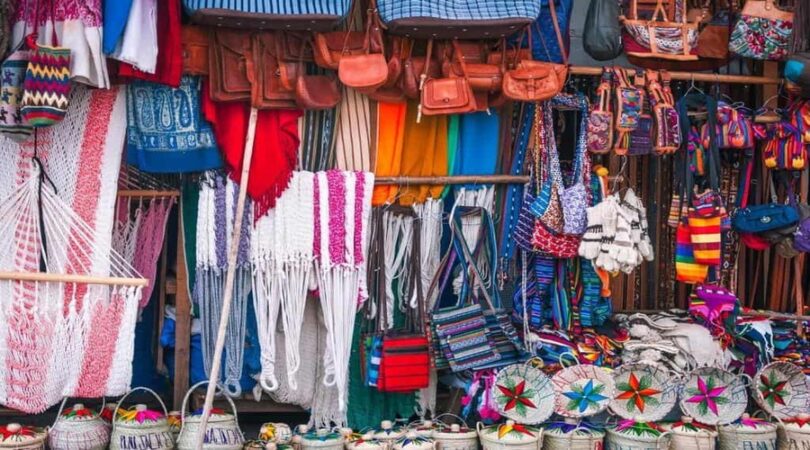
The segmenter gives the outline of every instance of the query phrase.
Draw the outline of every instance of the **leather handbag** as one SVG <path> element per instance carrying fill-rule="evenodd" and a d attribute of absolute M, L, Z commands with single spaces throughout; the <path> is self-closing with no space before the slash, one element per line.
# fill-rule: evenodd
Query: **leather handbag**
<path fill-rule="evenodd" d="M 186 25 L 182 27 L 181 37 L 182 45 L 183 73 L 191 75 L 208 75 L 210 66 L 209 59 L 209 42 L 210 32 L 202 27 L 191 25 Z"/>
<path fill-rule="evenodd" d="M 421 95 L 422 76 L 424 73 L 426 79 L 442 78 L 440 64 L 432 59 L 430 64 L 427 63 L 428 59 L 426 56 L 412 56 L 409 51 L 409 55 L 404 60 L 402 74 L 399 82 L 399 86 L 407 98 L 414 99 L 420 99 Z"/>
<path fill-rule="evenodd" d="M 794 12 L 780 9 L 774 0 L 747 0 L 744 5 L 739 18 L 735 24 L 729 42 L 729 49 L 740 56 L 763 60 L 781 60 L 789 55 L 794 23 Z"/>
<path fill-rule="evenodd" d="M 351 12 L 346 31 L 331 31 L 314 33 L 314 59 L 316 64 L 326 69 L 338 70 L 341 58 L 350 55 L 362 55 L 368 53 L 384 53 L 384 43 L 381 24 L 376 9 L 374 0 L 371 0 L 365 14 L 361 12 L 361 1 L 355 1 Z M 362 25 L 361 30 L 355 31 L 355 25 L 356 20 Z"/>
<path fill-rule="evenodd" d="M 321 0 L 299 1 L 264 0 L 248 1 L 216 0 L 183 0 L 184 9 L 193 22 L 224 27 L 260 30 L 277 29 L 281 30 L 326 31 L 334 29 L 349 13 L 352 0 Z"/>
<path fill-rule="evenodd" d="M 283 63 L 277 54 L 276 33 L 264 32 L 253 35 L 253 64 L 249 68 L 248 74 L 251 78 L 251 104 L 255 107 L 262 109 L 296 108 L 296 96 L 294 80 L 297 76 L 297 63 Z M 281 70 L 283 65 L 286 70 Z"/>
<path fill-rule="evenodd" d="M 466 75 L 466 63 L 457 56 L 461 53 L 456 51 L 456 57 L 466 76 L 449 78 L 429 78 L 429 69 L 432 53 L 433 42 L 429 40 L 425 67 L 422 78 L 424 82 L 422 88 L 417 121 L 423 115 L 462 114 L 476 111 L 477 107 L 475 97 Z"/>
<path fill-rule="evenodd" d="M 489 50 L 480 41 L 457 41 L 457 47 L 462 54 L 456 59 L 454 45 L 449 45 L 440 52 L 442 62 L 442 77 L 461 77 L 465 75 L 457 59 L 462 59 L 466 64 L 466 75 L 470 85 L 475 92 L 495 93 L 501 91 L 505 61 L 502 57 L 497 65 L 488 61 Z M 505 39 L 502 39 L 501 51 L 505 51 Z"/>
<path fill-rule="evenodd" d="M 512 35 L 514 31 L 532 23 L 541 13 L 543 1 L 539 0 L 455 0 L 451 2 L 437 2 L 433 0 L 379 0 L 378 5 L 381 18 L 390 34 L 406 36 L 421 39 L 486 39 L 495 36 Z"/>
<path fill-rule="evenodd" d="M 557 23 L 555 2 L 550 0 L 549 4 L 553 21 L 558 44 L 563 50 L 563 64 L 560 64 L 530 60 L 524 60 L 517 63 L 514 69 L 505 71 L 502 90 L 505 97 L 517 101 L 542 101 L 550 99 L 562 90 L 565 85 L 568 75 L 568 57 L 563 38 Z M 532 34 L 531 29 L 528 35 L 530 49 L 532 47 Z"/>
<path fill-rule="evenodd" d="M 246 101 L 251 99 L 251 82 L 249 72 L 253 67 L 252 37 L 250 32 L 225 29 L 219 29 L 214 31 L 211 39 L 209 51 L 209 65 L 210 93 L 212 100 L 225 102 L 236 101 Z"/>
<path fill-rule="evenodd" d="M 619 20 L 620 12 L 619 2 L 612 0 L 591 0 L 586 16 L 583 37 L 583 48 L 594 60 L 605 61 L 614 59 L 622 53 L 621 29 Z"/>
<path fill-rule="evenodd" d="M 373 36 L 379 36 L 381 26 L 372 2 L 372 6 L 368 9 L 362 52 L 355 54 L 343 54 L 340 58 L 338 65 L 338 75 L 341 82 L 348 87 L 367 94 L 375 91 L 386 83 L 388 79 L 388 63 L 382 51 L 375 53 L 371 52 Z"/>
<path fill-rule="evenodd" d="M 300 75 L 296 81 L 295 98 L 296 104 L 300 109 L 317 110 L 334 108 L 340 101 L 341 95 L 336 78 L 332 75 Z"/>

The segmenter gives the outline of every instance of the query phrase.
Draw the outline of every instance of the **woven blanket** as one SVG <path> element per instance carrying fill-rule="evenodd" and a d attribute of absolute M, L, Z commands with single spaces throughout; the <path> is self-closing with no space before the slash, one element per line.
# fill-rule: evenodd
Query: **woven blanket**
<path fill-rule="evenodd" d="M 34 310 L 52 296 L 41 292 L 33 295 L 40 303 L 31 302 L 16 310 L 0 328 L 0 403 L 29 413 L 42 412 L 65 396 L 95 397 L 121 395 L 129 389 L 137 306 L 127 301 L 94 301 L 92 311 L 65 294 L 63 315 L 76 320 L 44 319 Z M 95 90 L 76 85 L 72 93 L 66 118 L 55 126 L 38 131 L 37 137 L 22 144 L 0 137 L 0 156 L 4 162 L 0 167 L 0 200 L 6 199 L 21 185 L 31 178 L 36 166 L 32 161 L 35 144 L 40 161 L 58 196 L 90 229 L 81 239 L 93 242 L 95 248 L 108 250 L 95 252 L 91 249 L 65 245 L 70 259 L 66 272 L 104 276 L 110 274 L 110 254 L 116 187 L 121 160 L 126 120 L 124 94 L 120 89 Z M 16 251 L 0 253 L 0 271 L 39 271 L 36 255 L 31 259 L 31 248 L 37 248 L 37 243 L 15 242 Z M 77 236 L 68 236 L 66 242 L 77 242 Z M 68 329 L 51 325 L 67 322 Z"/>

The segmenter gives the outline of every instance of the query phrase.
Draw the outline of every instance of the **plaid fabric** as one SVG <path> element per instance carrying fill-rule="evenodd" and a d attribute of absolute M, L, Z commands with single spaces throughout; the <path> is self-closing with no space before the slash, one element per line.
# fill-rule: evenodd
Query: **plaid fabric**
<path fill-rule="evenodd" d="M 378 0 L 378 7 L 382 21 L 387 22 L 408 18 L 429 18 L 450 20 L 469 21 L 492 20 L 514 18 L 524 18 L 533 21 L 540 15 L 542 0 L 512 0 L 508 1 L 498 0 Z"/>
<path fill-rule="evenodd" d="M 249 13 L 254 13 L 276 15 L 317 15 L 346 16 L 351 4 L 351 0 L 183 0 L 184 9 L 190 14 L 203 9 L 223 9 Z"/>

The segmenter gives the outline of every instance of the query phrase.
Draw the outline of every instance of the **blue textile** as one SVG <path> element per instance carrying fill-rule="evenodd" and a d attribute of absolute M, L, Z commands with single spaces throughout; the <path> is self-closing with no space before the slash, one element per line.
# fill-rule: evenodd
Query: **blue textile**
<path fill-rule="evenodd" d="M 508 1 L 498 0 L 378 0 L 378 6 L 383 22 L 389 22 L 400 19 L 418 17 L 472 21 L 505 19 L 517 17 L 524 17 L 531 20 L 539 15 L 540 4 L 539 0 L 512 0 Z"/>
<path fill-rule="evenodd" d="M 498 114 L 488 114 L 484 112 L 477 112 L 460 116 L 459 120 L 458 143 L 452 170 L 453 175 L 487 175 L 494 174 L 497 169 L 500 134 L 500 119 Z M 473 186 L 465 186 L 469 189 Z"/>
<path fill-rule="evenodd" d="M 299 0 L 295 1 L 283 0 L 183 0 L 183 4 L 189 14 L 201 9 L 223 9 L 248 13 L 280 15 L 325 15 L 346 16 L 352 0 Z"/>
<path fill-rule="evenodd" d="M 109 55 L 114 52 L 127 24 L 130 11 L 133 0 L 105 0 L 103 6 L 103 35 L 102 48 L 104 53 Z"/>
<path fill-rule="evenodd" d="M 535 60 L 562 63 L 564 59 L 559 45 L 559 41 L 553 25 L 553 20 L 548 2 L 552 0 L 543 0 L 543 5 L 542 10 L 531 27 L 532 39 L 532 53 Z M 573 0 L 553 0 L 555 2 L 555 11 L 557 16 L 557 20 L 567 53 L 570 54 L 570 38 L 569 34 L 570 26 L 570 22 L 573 6 Z"/>
<path fill-rule="evenodd" d="M 199 77 L 183 76 L 179 88 L 172 88 L 165 85 L 143 81 L 133 81 L 127 88 L 127 162 L 145 172 L 164 173 L 197 172 L 222 167 L 222 159 L 217 147 L 212 128 L 202 114 L 200 93 L 201 81 Z"/>

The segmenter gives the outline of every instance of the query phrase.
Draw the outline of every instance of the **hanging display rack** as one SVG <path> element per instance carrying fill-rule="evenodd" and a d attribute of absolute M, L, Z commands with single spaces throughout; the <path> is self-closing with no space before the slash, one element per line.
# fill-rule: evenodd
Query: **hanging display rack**
<path fill-rule="evenodd" d="M 667 71 L 673 80 L 735 84 L 777 85 L 784 83 L 783 78 L 775 77 L 740 75 L 730 75 L 711 73 L 701 73 L 674 71 Z M 570 75 L 602 76 L 603 67 L 579 66 L 571 66 L 569 70 Z M 630 69 L 635 71 L 635 68 Z"/>

